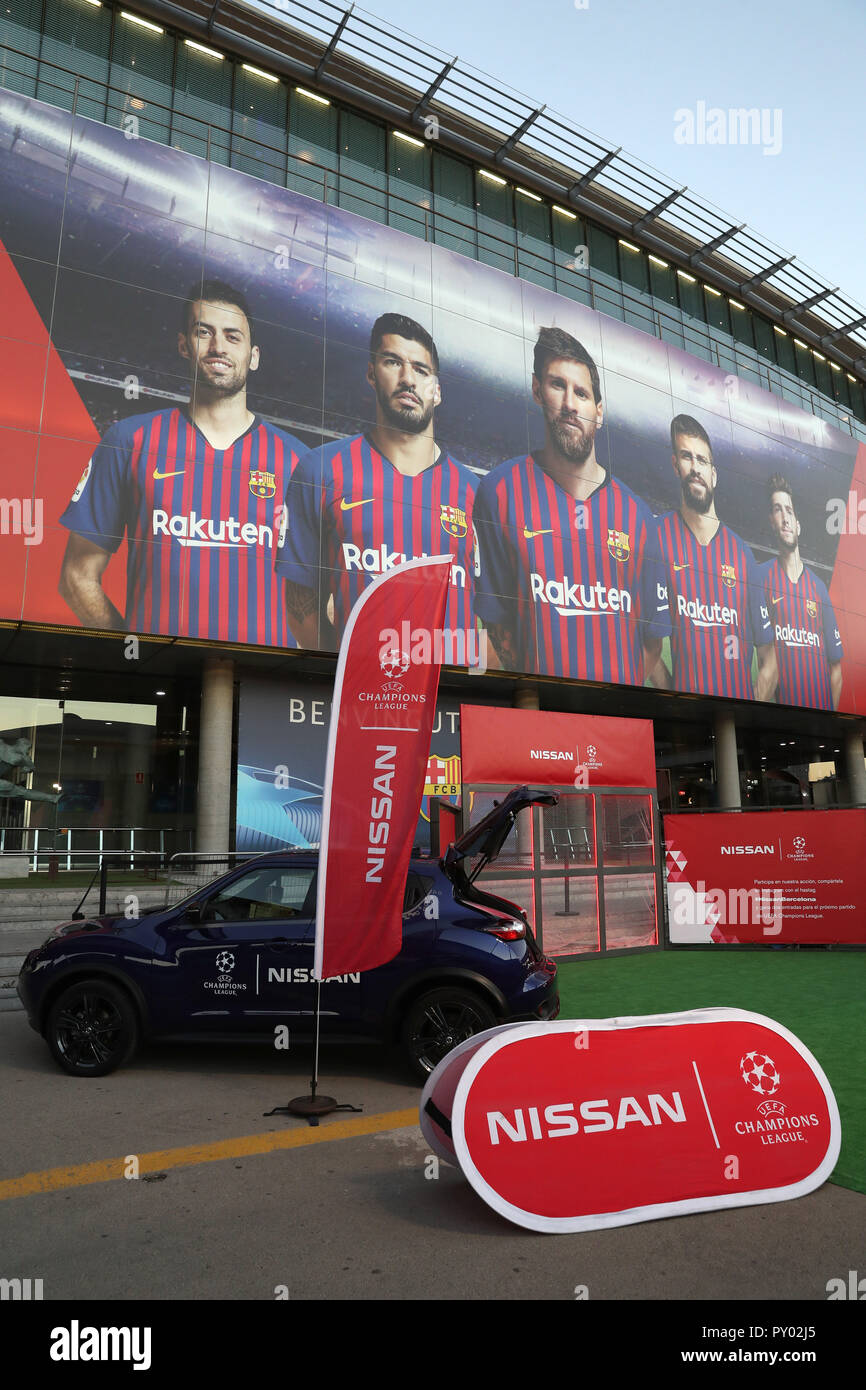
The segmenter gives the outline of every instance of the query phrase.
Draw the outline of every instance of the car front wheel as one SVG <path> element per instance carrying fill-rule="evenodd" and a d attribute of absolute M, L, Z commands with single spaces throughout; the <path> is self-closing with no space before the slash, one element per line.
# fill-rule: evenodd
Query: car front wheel
<path fill-rule="evenodd" d="M 52 1055 L 61 1068 L 71 1075 L 96 1077 L 103 1076 L 124 1065 L 131 1057 L 137 1046 L 139 1030 L 135 1009 L 127 994 L 119 987 L 106 980 L 92 979 L 77 982 L 62 992 L 50 1008 L 45 1035 Z"/>
<path fill-rule="evenodd" d="M 416 1078 L 425 1079 L 454 1047 L 476 1034 L 496 1026 L 498 1020 L 490 1007 L 471 991 L 455 987 L 441 986 L 420 996 L 409 1005 L 402 1027 L 402 1045 L 404 1054 Z"/>

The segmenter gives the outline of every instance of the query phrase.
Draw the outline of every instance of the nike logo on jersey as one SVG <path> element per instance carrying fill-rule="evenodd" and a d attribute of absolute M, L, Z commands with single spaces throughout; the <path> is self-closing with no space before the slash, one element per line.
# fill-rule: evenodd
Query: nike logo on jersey
<path fill-rule="evenodd" d="M 160 480 L 171 477 L 182 475 L 185 470 L 180 470 L 165 472 L 161 472 L 158 468 L 154 468 L 152 476 L 154 480 Z"/>
<path fill-rule="evenodd" d="M 552 534 L 552 528 L 549 528 L 541 530 L 530 530 L 524 527 L 523 534 L 525 539 L 531 539 L 544 534 Z"/>
<path fill-rule="evenodd" d="M 774 597 L 776 596 L 771 596 L 771 602 L 775 605 L 782 601 L 784 596 Z"/>
<path fill-rule="evenodd" d="M 342 497 L 340 505 L 342 511 L 347 511 L 372 502 L 376 499 L 373 498 L 363 499 L 353 502 L 348 502 Z"/>
<path fill-rule="evenodd" d="M 680 564 L 674 563 L 673 568 L 674 572 L 678 572 L 686 568 L 690 568 L 690 563 Z"/>

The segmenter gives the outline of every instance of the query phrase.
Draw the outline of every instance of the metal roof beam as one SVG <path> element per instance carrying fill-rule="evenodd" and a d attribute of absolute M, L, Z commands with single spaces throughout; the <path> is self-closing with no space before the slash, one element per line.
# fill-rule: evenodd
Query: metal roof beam
<path fill-rule="evenodd" d="M 838 287 L 831 289 L 827 288 L 785 310 L 782 316 L 784 322 L 789 323 L 831 295 L 837 292 Z"/>
<path fill-rule="evenodd" d="M 638 232 L 650 222 L 656 219 L 678 198 L 687 190 L 686 185 L 681 188 L 673 191 L 639 218 L 633 225 L 633 230 Z"/>
<path fill-rule="evenodd" d="M 823 336 L 820 340 L 822 345 L 829 346 L 855 331 L 866 323 L 866 316 L 862 316 Z"/>
<path fill-rule="evenodd" d="M 621 151 L 622 147 L 617 147 L 616 149 L 609 151 L 590 169 L 575 182 L 568 190 L 568 197 L 572 198 L 592 183 L 598 176 L 616 157 Z"/>
<path fill-rule="evenodd" d="M 448 76 L 458 60 L 457 55 L 444 65 L 444 66 L 428 87 L 413 109 L 410 118 L 413 122 L 422 117 L 437 91 Z"/>
<path fill-rule="evenodd" d="M 746 224 L 739 224 L 730 227 L 711 241 L 706 243 L 689 256 L 689 264 L 696 265 L 707 257 L 729 240 L 743 230 Z"/>
<path fill-rule="evenodd" d="M 315 69 L 315 75 L 318 80 L 321 76 L 323 71 L 335 50 L 354 9 L 354 3 L 352 3 L 342 16 L 336 28 Z"/>
<path fill-rule="evenodd" d="M 494 154 L 494 160 L 498 163 L 509 155 L 515 146 L 523 137 L 532 125 L 544 111 L 545 107 L 541 106 L 529 115 L 526 119 L 499 147 Z"/>
<path fill-rule="evenodd" d="M 777 272 L 793 262 L 795 257 L 791 256 L 780 259 L 748 279 L 740 283 L 739 290 L 741 291 L 760 284 L 771 278 Z"/>

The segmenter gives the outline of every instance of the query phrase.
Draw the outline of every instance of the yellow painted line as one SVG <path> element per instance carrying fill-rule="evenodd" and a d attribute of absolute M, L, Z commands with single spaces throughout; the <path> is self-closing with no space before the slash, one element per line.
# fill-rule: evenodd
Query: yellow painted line
<path fill-rule="evenodd" d="M 390 1131 L 418 1125 L 417 1107 L 406 1110 L 339 1121 L 278 1132 L 249 1135 L 215 1142 L 158 1151 L 137 1155 L 140 1175 L 209 1162 L 249 1156 Z M 0 1201 L 18 1197 L 123 1179 L 129 1156 L 39 1171 L 0 1181 Z"/>

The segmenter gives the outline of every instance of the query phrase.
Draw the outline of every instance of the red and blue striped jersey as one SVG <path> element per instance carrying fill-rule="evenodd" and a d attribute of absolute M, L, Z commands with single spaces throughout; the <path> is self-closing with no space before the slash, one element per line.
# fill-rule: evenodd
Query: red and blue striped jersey
<path fill-rule="evenodd" d="M 578 679 L 631 684 L 643 681 L 643 646 L 669 633 L 669 621 L 659 554 L 656 522 L 644 501 L 611 475 L 586 501 L 574 500 L 529 455 L 496 466 L 481 482 L 476 500 L 475 518 L 481 564 L 476 589 L 476 612 L 484 623 L 507 626 L 515 642 L 518 669 Z"/>
<path fill-rule="evenodd" d="M 297 645 L 286 624 L 280 586 L 272 573 L 287 479 L 305 448 L 296 438 L 258 418 L 227 450 L 214 449 L 182 408 L 172 408 L 119 421 L 105 433 L 60 520 L 70 530 L 114 554 L 126 533 L 128 552 L 125 620 L 128 630 L 284 647 Z"/>
<path fill-rule="evenodd" d="M 695 693 L 746 699 L 754 698 L 751 671 L 753 647 L 766 645 L 774 639 L 764 597 L 761 571 L 746 543 L 722 523 L 708 545 L 700 545 L 678 511 L 671 511 L 659 521 L 660 546 L 666 573 L 672 628 L 671 646 L 674 688 Z"/>
<path fill-rule="evenodd" d="M 775 639 L 778 673 L 777 702 L 832 711 L 833 705 L 829 665 L 842 660 L 843 650 L 835 615 L 826 586 L 805 564 L 797 582 L 791 582 L 778 558 L 767 564 L 764 570 L 764 592 Z"/>
<path fill-rule="evenodd" d="M 472 524 L 476 479 L 472 471 L 442 451 L 435 463 L 415 476 L 404 475 L 362 435 L 325 445 L 308 453 L 293 474 L 286 497 L 287 528 L 275 562 L 278 574 L 290 581 L 317 591 L 322 614 L 332 594 L 337 643 L 357 597 L 379 575 L 408 559 L 450 553 L 453 559 L 445 624 L 453 633 L 474 633 L 471 582 L 477 557 Z"/>

